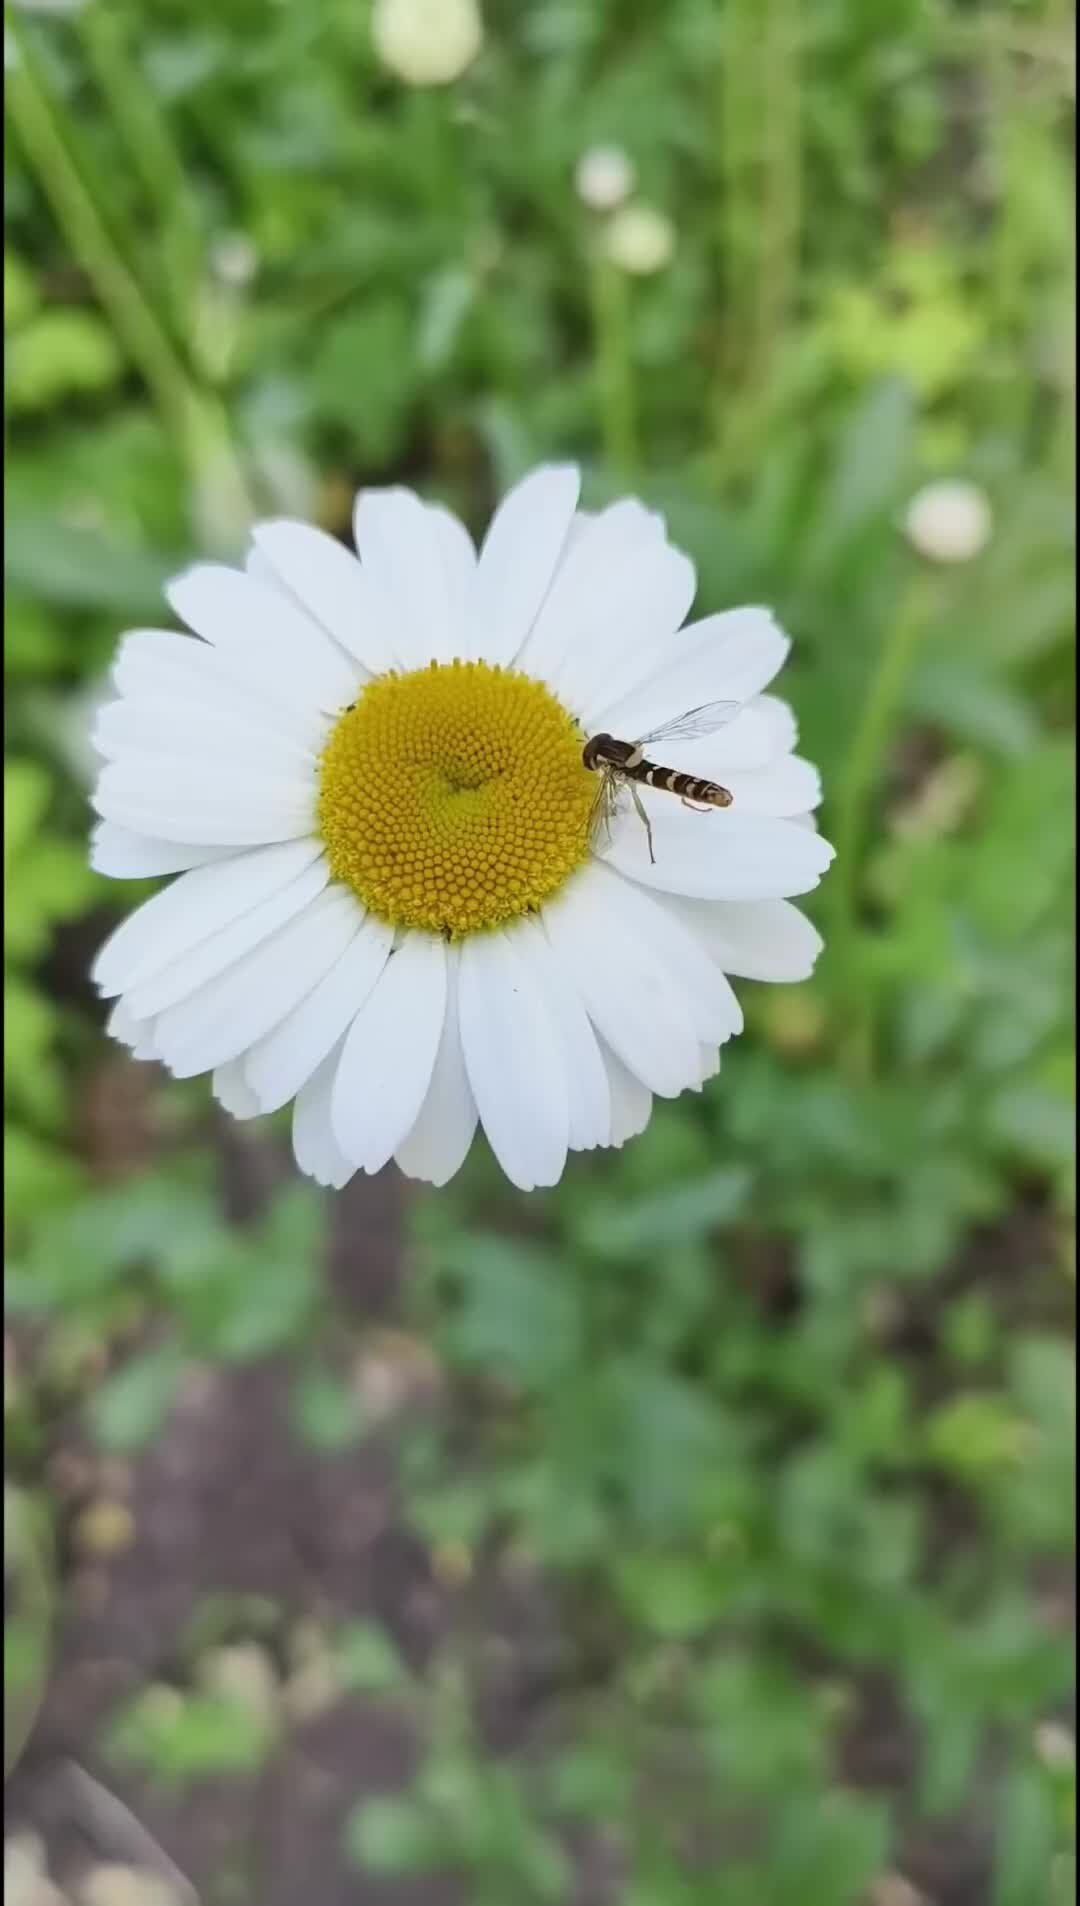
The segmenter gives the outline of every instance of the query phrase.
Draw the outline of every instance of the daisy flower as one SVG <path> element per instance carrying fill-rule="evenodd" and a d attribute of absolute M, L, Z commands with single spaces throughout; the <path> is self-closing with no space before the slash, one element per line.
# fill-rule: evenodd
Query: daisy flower
<path fill-rule="evenodd" d="M 462 1165 L 479 1122 L 506 1177 L 525 1189 L 557 1183 L 570 1150 L 620 1145 L 646 1127 L 653 1099 L 700 1088 L 743 1021 L 728 975 L 792 982 L 810 973 L 820 936 L 788 899 L 813 888 L 833 856 L 810 816 L 820 794 L 817 771 L 796 754 L 792 712 L 766 691 L 790 646 L 767 609 L 746 607 L 683 625 L 696 590 L 693 564 L 667 540 L 664 520 L 631 498 L 592 514 L 578 510 L 578 471 L 547 465 L 520 482 L 499 506 L 479 553 L 454 515 L 402 488 L 362 491 L 355 506 L 355 556 L 329 535 L 294 520 L 257 525 L 244 570 L 200 562 L 170 584 L 168 602 L 193 634 L 138 630 L 123 637 L 112 673 L 118 697 L 98 713 L 93 866 L 111 877 L 180 876 L 118 926 L 94 964 L 114 1037 L 183 1078 L 211 1071 L 216 1098 L 239 1119 L 292 1105 L 293 1146 L 300 1169 L 335 1187 L 394 1158 L 406 1174 L 443 1185 Z M 714 698 L 735 705 L 723 728 L 703 738 L 670 742 L 661 764 L 724 783 L 728 807 L 695 813 L 668 792 L 641 787 L 652 838 L 628 799 L 605 830 L 594 825 L 598 777 L 582 761 L 585 740 L 600 733 L 631 740 Z"/>

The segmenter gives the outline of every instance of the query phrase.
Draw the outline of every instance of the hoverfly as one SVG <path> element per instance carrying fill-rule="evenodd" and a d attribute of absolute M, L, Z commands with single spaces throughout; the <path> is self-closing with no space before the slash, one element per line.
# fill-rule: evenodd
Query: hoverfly
<path fill-rule="evenodd" d="M 651 825 L 635 782 L 677 795 L 685 805 L 703 812 L 732 805 L 732 792 L 715 782 L 674 769 L 662 767 L 646 757 L 645 749 L 662 742 L 703 738 L 728 724 L 739 712 L 742 704 L 735 701 L 716 701 L 695 708 L 629 743 L 602 732 L 587 739 L 581 755 L 584 767 L 601 775 L 590 821 L 590 838 L 609 833 L 622 791 L 627 790 L 646 830 L 650 862 L 655 863 Z"/>

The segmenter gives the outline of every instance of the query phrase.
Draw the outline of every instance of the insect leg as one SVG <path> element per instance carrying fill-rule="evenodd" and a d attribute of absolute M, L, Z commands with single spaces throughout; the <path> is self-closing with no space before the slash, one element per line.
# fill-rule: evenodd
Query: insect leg
<path fill-rule="evenodd" d="M 632 782 L 627 782 L 638 815 L 646 830 L 648 844 L 650 863 L 655 865 L 652 831 L 648 815 L 636 788 Z"/>

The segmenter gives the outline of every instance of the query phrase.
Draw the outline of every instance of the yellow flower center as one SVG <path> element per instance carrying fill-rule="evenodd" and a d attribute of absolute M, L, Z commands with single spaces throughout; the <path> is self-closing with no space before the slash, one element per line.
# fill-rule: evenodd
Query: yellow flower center
<path fill-rule="evenodd" d="M 332 873 L 349 885 L 373 913 L 396 926 L 438 931 L 456 939 L 536 911 L 585 859 L 596 778 L 582 764 L 582 737 L 571 716 L 541 683 L 483 662 L 456 662 L 374 679 L 337 721 L 321 758 L 318 815 Z"/>

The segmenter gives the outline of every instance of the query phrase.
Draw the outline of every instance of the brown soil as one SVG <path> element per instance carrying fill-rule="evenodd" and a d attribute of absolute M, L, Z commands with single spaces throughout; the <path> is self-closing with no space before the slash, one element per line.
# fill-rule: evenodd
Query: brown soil
<path fill-rule="evenodd" d="M 91 1861 L 174 1862 L 205 1906 L 469 1906 L 467 1895 L 450 1877 L 391 1882 L 360 1875 L 341 1854 L 341 1822 L 358 1799 L 409 1785 L 420 1748 L 412 1723 L 390 1702 L 348 1694 L 314 1720 L 289 1727 L 281 1748 L 259 1776 L 204 1781 L 176 1795 L 121 1772 L 100 1751 L 102 1724 L 121 1701 L 145 1683 L 176 1677 L 185 1630 L 209 1596 L 264 1597 L 281 1629 L 312 1616 L 325 1624 L 371 1616 L 390 1630 L 407 1662 L 420 1671 L 448 1624 L 471 1633 L 483 1666 L 482 1729 L 494 1752 L 524 1750 L 567 1696 L 569 1651 L 553 1598 L 536 1579 L 508 1578 L 482 1565 L 466 1588 L 435 1580 L 427 1553 L 402 1523 L 395 1492 L 394 1454 L 401 1418 L 341 1456 L 312 1450 L 296 1437 L 289 1420 L 286 1369 L 264 1366 L 193 1372 L 162 1436 L 117 1483 L 134 1516 L 131 1544 L 105 1562 L 64 1556 L 64 1596 L 53 1673 L 31 1742 L 6 1790 L 8 1831 L 31 1825 L 46 1838 L 53 1876 L 68 1883 Z M 392 1171 L 355 1183 L 337 1200 L 327 1274 L 342 1315 L 392 1325 L 402 1276 L 402 1181 Z M 986 1816 L 914 1834 L 898 1866 L 938 1906 L 982 1906 L 989 1892 Z M 910 1778 L 916 1745 L 886 1686 L 868 1681 L 848 1746 L 846 1773 L 859 1784 L 901 1794 Z M 284 1168 L 280 1153 L 230 1122 L 221 1131 L 226 1209 L 239 1222 L 257 1213 Z M 120 1092 L 102 1085 L 98 1138 L 113 1162 L 138 1163 L 143 1153 L 124 1123 L 140 1124 L 140 1095 Z M 611 1851 L 598 1839 L 579 1848 L 576 1906 L 615 1906 L 621 1891 Z M 52 1454 L 49 1475 L 59 1493 L 81 1503 L 95 1486 L 95 1458 L 74 1426 Z M 898 1337 L 919 1334 L 920 1319 L 898 1319 Z"/>

